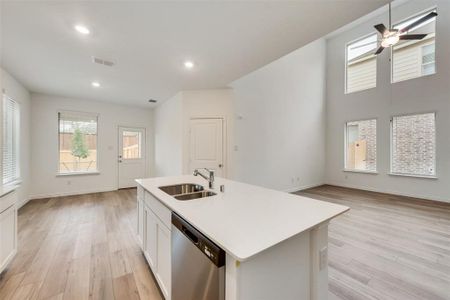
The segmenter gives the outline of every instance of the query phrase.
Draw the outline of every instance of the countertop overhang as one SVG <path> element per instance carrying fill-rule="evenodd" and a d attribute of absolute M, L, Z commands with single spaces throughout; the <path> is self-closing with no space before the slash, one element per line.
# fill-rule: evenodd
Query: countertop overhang
<path fill-rule="evenodd" d="M 190 175 L 182 176 L 160 177 L 141 179 L 135 181 L 165 205 L 184 219 L 223 249 L 236 260 L 245 261 L 257 254 L 294 236 L 309 230 L 349 210 L 348 207 L 300 196 L 216 177 L 214 189 L 209 189 L 206 181 L 202 178 Z M 162 191 L 158 187 L 184 183 L 195 183 L 204 186 L 206 190 L 213 190 L 217 195 L 209 197 L 186 201 L 180 201 Z M 220 185 L 225 185 L 225 192 L 221 193 L 219 189 Z"/>

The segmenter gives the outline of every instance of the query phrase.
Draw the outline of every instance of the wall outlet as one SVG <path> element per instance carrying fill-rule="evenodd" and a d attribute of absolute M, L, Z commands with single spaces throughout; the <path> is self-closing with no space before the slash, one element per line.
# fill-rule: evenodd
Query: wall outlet
<path fill-rule="evenodd" d="M 326 268 L 328 264 L 328 247 L 323 247 L 319 252 L 319 270 L 322 270 Z"/>
<path fill-rule="evenodd" d="M 67 182 L 67 185 L 71 185 L 71 181 L 69 179 Z"/>

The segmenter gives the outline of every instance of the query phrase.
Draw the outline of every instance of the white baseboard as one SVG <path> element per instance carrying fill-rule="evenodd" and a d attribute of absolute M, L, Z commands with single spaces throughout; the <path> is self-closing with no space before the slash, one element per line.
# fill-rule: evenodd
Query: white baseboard
<path fill-rule="evenodd" d="M 405 193 L 393 190 L 380 188 L 375 188 L 366 186 L 354 185 L 340 182 L 336 182 L 330 181 L 332 182 L 326 182 L 325 184 L 341 187 L 351 188 L 356 189 L 367 191 L 382 193 L 408 197 L 434 201 L 450 203 L 450 199 L 448 198 L 441 197 L 437 197 L 426 195 L 415 194 Z"/>
<path fill-rule="evenodd" d="M 295 187 L 284 190 L 284 192 L 291 193 L 297 192 L 303 190 L 320 186 L 326 184 L 322 182 L 321 183 L 317 183 L 305 185 Z"/>
<path fill-rule="evenodd" d="M 77 191 L 63 192 L 40 194 L 31 195 L 30 198 L 32 200 L 47 198 L 60 197 L 78 195 L 96 193 L 113 191 L 117 190 L 117 187 L 111 187 L 107 188 L 97 189 L 87 190 Z"/>

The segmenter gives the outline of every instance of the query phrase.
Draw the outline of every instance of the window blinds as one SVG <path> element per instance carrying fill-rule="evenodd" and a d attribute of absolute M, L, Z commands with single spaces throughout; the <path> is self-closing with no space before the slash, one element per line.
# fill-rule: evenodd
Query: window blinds
<path fill-rule="evenodd" d="M 19 150 L 20 128 L 20 104 L 5 95 L 3 97 L 3 160 L 2 158 L 3 166 L 3 184 L 7 184 L 19 180 L 20 176 L 19 159 L 20 154 Z"/>

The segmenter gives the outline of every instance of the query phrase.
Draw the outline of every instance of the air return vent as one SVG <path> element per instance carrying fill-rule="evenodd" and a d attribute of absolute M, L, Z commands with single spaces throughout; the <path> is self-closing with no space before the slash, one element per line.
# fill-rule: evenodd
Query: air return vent
<path fill-rule="evenodd" d="M 92 58 L 92 62 L 98 64 L 104 65 L 110 67 L 114 66 L 114 62 L 109 61 L 96 57 L 93 56 Z"/>

